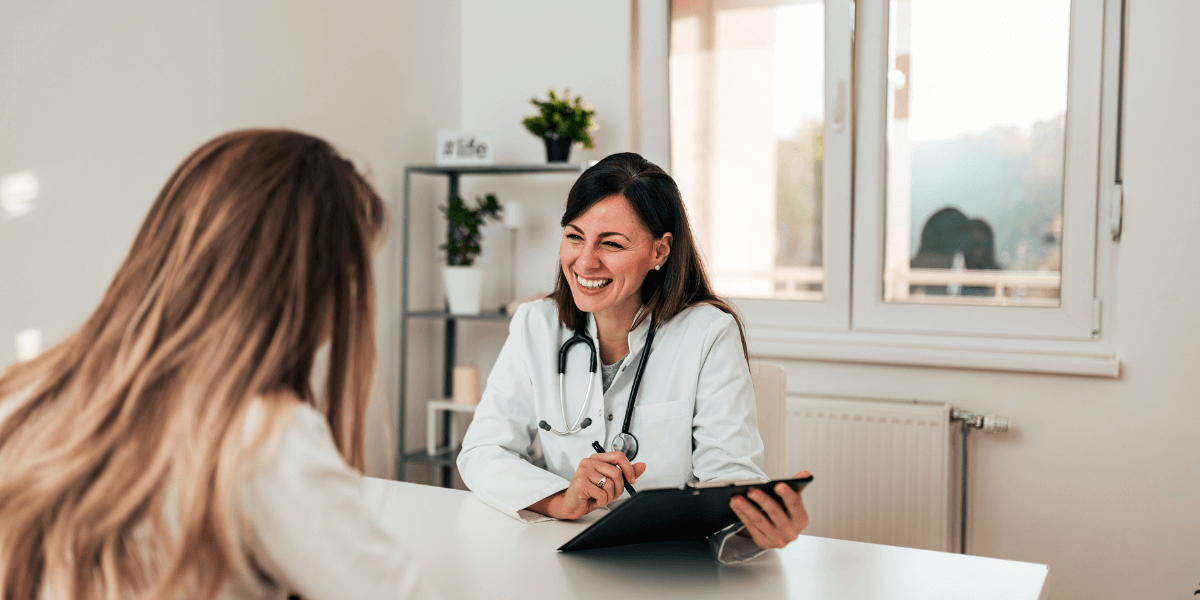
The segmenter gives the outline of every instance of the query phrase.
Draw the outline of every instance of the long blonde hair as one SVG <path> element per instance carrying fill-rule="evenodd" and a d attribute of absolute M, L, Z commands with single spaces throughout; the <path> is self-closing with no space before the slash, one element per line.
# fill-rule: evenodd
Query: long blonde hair
<path fill-rule="evenodd" d="M 37 358 L 11 366 L 0 377 L 0 400 L 11 398 L 12 411 L 0 425 L 0 592 L 5 600 L 32 600 L 48 589 L 56 596 L 82 599 L 216 597 L 231 574 L 250 573 L 231 502 L 244 461 L 270 438 L 270 428 L 300 400 L 324 410 L 337 447 L 352 468 L 364 469 L 365 414 L 376 362 L 372 253 L 385 221 L 385 207 L 368 183 L 326 141 L 291 131 L 249 130 L 230 133 L 208 142 L 186 159 L 163 187 L 98 308 L 78 330 Z M 309 383 L 316 350 L 330 338 L 330 358 L 325 390 L 319 403 Z M 260 428 L 246 424 L 254 400 L 266 413 Z M 247 426 L 259 432 L 244 444 Z"/>

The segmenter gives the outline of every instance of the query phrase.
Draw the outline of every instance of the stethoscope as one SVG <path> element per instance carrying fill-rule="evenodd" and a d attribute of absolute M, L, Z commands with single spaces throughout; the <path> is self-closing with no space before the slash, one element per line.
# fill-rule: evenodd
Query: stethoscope
<path fill-rule="evenodd" d="M 560 388 L 560 402 L 565 424 L 567 420 L 567 412 L 565 400 L 565 373 L 567 356 L 571 347 L 579 343 L 585 344 L 590 352 L 589 371 L 593 377 L 580 411 L 574 423 L 565 431 L 560 431 L 552 427 L 547 421 L 543 420 L 538 424 L 541 429 L 563 436 L 570 435 L 588 427 L 592 422 L 590 418 L 582 418 L 590 402 L 590 397 L 598 376 L 596 347 L 592 339 L 578 330 L 561 346 L 558 364 L 558 372 Z M 638 451 L 638 441 L 630 432 L 630 428 L 632 412 L 655 334 L 655 320 L 651 317 L 646 341 L 633 382 L 621 431 L 613 441 L 613 451 L 623 452 L 629 460 L 634 460 Z"/>

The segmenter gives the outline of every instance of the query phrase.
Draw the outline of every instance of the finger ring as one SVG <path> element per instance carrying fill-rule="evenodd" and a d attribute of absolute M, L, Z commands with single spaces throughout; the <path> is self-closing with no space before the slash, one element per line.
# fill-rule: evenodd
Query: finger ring
<path fill-rule="evenodd" d="M 606 476 L 602 476 L 600 480 L 594 484 L 599 488 L 604 489 L 607 482 Z"/>

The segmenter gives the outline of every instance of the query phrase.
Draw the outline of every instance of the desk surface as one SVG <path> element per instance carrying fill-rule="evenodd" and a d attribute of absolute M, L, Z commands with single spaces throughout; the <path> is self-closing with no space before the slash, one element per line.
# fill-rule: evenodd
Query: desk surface
<path fill-rule="evenodd" d="M 525 525 L 487 506 L 468 492 L 366 477 L 364 489 L 368 503 L 380 512 L 382 525 L 399 537 L 421 562 L 422 573 L 432 587 L 448 598 L 591 598 L 611 600 L 688 598 L 803 598 L 836 600 L 905 599 L 1037 600 L 1048 572 L 1045 565 L 803 536 L 787 547 L 741 565 L 721 565 L 703 544 L 662 544 L 559 554 L 557 548 L 599 517 L 595 512 L 576 522 L 559 521 Z"/>

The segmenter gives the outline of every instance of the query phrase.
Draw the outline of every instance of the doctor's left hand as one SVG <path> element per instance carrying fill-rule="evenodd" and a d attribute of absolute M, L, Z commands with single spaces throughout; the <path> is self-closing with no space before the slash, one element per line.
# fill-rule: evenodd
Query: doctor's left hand
<path fill-rule="evenodd" d="M 801 493 L 793 490 L 786 484 L 781 483 L 776 485 L 775 492 L 783 502 L 782 506 L 763 491 L 755 489 L 750 491 L 746 497 L 738 496 L 731 499 L 731 506 L 746 528 L 738 534 L 750 537 L 761 548 L 782 548 L 797 538 L 799 534 L 808 524 L 808 516 L 801 497 Z M 803 478 L 810 475 L 808 471 L 803 471 L 794 477 Z"/>

